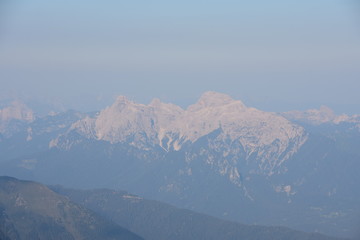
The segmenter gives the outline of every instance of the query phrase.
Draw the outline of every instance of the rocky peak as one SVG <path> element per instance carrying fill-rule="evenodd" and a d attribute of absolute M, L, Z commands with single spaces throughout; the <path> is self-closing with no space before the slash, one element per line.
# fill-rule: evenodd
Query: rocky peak
<path fill-rule="evenodd" d="M 149 106 L 156 108 L 160 107 L 165 103 L 161 102 L 161 100 L 159 98 L 155 98 L 150 102 Z"/>
<path fill-rule="evenodd" d="M 128 97 L 122 96 L 118 96 L 113 104 L 109 107 L 111 108 L 120 110 L 134 104 L 136 103 L 132 101 L 127 98 Z"/>
<path fill-rule="evenodd" d="M 181 113 L 185 111 L 180 107 L 174 104 L 170 103 L 165 103 L 160 101 L 160 99 L 156 98 L 154 98 L 148 106 L 152 108 L 156 111 L 168 112 Z"/>
<path fill-rule="evenodd" d="M 322 106 L 318 109 L 311 109 L 304 111 L 291 111 L 283 113 L 281 114 L 285 117 L 290 120 L 294 120 L 302 122 L 309 123 L 315 125 L 317 125 L 325 123 L 329 123 L 338 124 L 342 122 L 353 121 L 354 118 L 349 116 L 345 114 L 340 115 L 336 115 L 333 110 L 326 106 Z"/>
<path fill-rule="evenodd" d="M 14 126 L 10 127 L 14 119 L 23 122 L 27 122 L 27 123 L 31 122 L 35 120 L 34 112 L 23 103 L 19 101 L 14 101 L 8 106 L 2 109 L 0 109 L 0 133 L 5 135 L 10 136 L 15 132 L 19 130 L 18 127 Z"/>
<path fill-rule="evenodd" d="M 14 119 L 19 120 L 30 122 L 34 120 L 34 112 L 23 103 L 19 101 L 13 101 L 10 106 L 6 107 L 7 108 L 0 109 L 0 120 L 6 122 Z"/>
<path fill-rule="evenodd" d="M 189 105 L 188 111 L 196 111 L 205 108 L 213 108 L 220 107 L 231 104 L 235 104 L 241 107 L 242 108 L 246 108 L 246 107 L 241 101 L 232 99 L 230 96 L 222 93 L 220 93 L 209 91 L 210 92 L 205 92 L 200 98 L 197 103 L 190 106 Z"/>

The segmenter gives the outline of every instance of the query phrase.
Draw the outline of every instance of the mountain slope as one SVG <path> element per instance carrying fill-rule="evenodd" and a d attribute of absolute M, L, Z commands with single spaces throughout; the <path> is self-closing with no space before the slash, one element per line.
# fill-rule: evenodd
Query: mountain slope
<path fill-rule="evenodd" d="M 186 210 L 176 208 L 166 204 L 155 201 L 146 200 L 135 195 L 128 194 L 127 192 L 110 190 L 74 190 L 66 189 L 56 186 L 51 188 L 60 194 L 66 195 L 72 200 L 89 208 L 109 218 L 133 231 L 147 239 L 152 240 L 164 240 L 166 239 L 179 240 L 185 239 L 190 240 L 208 240 L 217 239 L 230 240 L 234 239 L 263 240 L 328 240 L 335 239 L 318 234 L 301 232 L 282 227 L 274 227 L 252 226 L 221 220 L 216 218 Z"/>
<path fill-rule="evenodd" d="M 116 225 L 100 217 L 86 209 L 73 203 L 66 198 L 55 193 L 43 185 L 34 182 L 22 181 L 8 177 L 0 177 L 0 233 L 4 239 L 135 239 L 142 239 L 127 230 Z"/>

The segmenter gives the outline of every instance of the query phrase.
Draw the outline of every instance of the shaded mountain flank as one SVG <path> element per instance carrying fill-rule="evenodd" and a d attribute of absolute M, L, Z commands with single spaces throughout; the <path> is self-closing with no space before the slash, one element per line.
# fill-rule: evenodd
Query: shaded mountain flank
<path fill-rule="evenodd" d="M 329 240 L 341 239 L 330 237 L 316 233 L 307 233 L 290 229 L 285 227 L 270 227 L 251 225 L 247 225 L 223 220 L 203 214 L 198 213 L 188 210 L 177 208 L 167 204 L 151 200 L 147 200 L 135 195 L 130 194 L 124 191 L 118 191 L 102 189 L 96 190 L 80 190 L 68 189 L 58 186 L 52 186 L 51 189 L 58 193 L 68 197 L 73 201 L 90 209 L 125 227 L 148 240 L 163 240 L 167 239 L 176 240 L 216 240 L 220 239 L 225 240 L 243 239 L 252 240 Z"/>
<path fill-rule="evenodd" d="M 44 185 L 34 182 L 18 180 L 10 177 L 0 177 L 0 239 L 16 240 L 41 239 L 47 240 L 56 239 L 62 239 L 66 240 L 77 239 L 108 239 L 141 240 L 142 238 L 127 230 L 103 218 L 81 206 L 70 201 L 69 199 L 54 192 Z"/>

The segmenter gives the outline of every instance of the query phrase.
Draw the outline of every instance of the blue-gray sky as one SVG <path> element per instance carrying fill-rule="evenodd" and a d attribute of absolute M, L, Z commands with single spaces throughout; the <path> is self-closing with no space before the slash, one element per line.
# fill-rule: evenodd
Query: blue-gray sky
<path fill-rule="evenodd" d="M 68 108 L 81 108 L 85 110 L 93 110 L 111 102 L 115 95 L 125 95 L 139 102 L 147 103 L 156 96 L 164 101 L 178 104 L 184 107 L 196 101 L 202 92 L 209 90 L 223 92 L 244 101 L 247 105 L 270 111 L 285 111 L 295 109 L 317 108 L 321 105 L 327 105 L 339 113 L 360 113 L 360 6 L 356 0 L 276 0 L 272 1 L 198 0 L 169 1 L 161 0 L 148 1 L 138 0 L 127 1 L 43 0 L 3 0 L 0 4 L 0 99 L 17 96 L 61 103 Z"/>

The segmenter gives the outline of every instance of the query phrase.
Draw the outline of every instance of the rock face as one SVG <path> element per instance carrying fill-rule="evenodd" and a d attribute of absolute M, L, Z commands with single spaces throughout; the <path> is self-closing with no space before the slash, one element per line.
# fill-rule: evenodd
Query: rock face
<path fill-rule="evenodd" d="M 218 135 L 208 143 L 207 148 L 217 151 L 221 151 L 224 158 L 231 153 L 238 152 L 238 156 L 247 158 L 254 157 L 260 169 L 270 176 L 280 169 L 281 164 L 296 152 L 306 140 L 307 136 L 303 128 L 274 113 L 270 113 L 247 107 L 239 100 L 234 100 L 227 95 L 214 92 L 205 92 L 196 104 L 189 106 L 185 111 L 176 105 L 163 103 L 156 99 L 148 105 L 138 104 L 131 101 L 124 97 L 118 97 L 114 104 L 99 113 L 96 117 L 83 119 L 73 124 L 71 131 L 75 131 L 86 138 L 106 141 L 112 143 L 127 143 L 140 149 L 149 150 L 155 147 L 161 147 L 165 152 L 178 151 L 192 144 L 214 132 L 219 131 Z M 70 146 L 56 140 L 52 145 L 68 149 Z M 232 179 L 239 178 L 236 167 L 230 167 L 232 172 Z M 216 150 L 221 144 L 223 148 L 220 150 Z"/>

